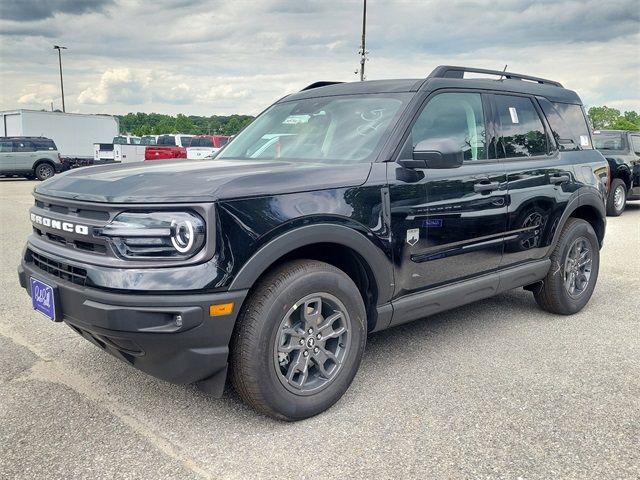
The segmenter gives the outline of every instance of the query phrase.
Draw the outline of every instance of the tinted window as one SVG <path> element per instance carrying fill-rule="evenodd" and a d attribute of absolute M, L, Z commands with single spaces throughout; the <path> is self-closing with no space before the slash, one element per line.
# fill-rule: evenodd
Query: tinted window
<path fill-rule="evenodd" d="M 53 141 L 49 139 L 34 139 L 33 138 L 32 143 L 37 150 L 56 150 L 56 147 Z"/>
<path fill-rule="evenodd" d="M 173 135 L 162 135 L 157 138 L 157 145 L 169 145 L 174 146 L 176 145 L 175 138 Z"/>
<path fill-rule="evenodd" d="M 22 140 L 14 140 L 13 143 L 13 151 L 16 152 L 30 152 L 35 151 L 35 149 L 33 145 L 30 141 Z"/>
<path fill-rule="evenodd" d="M 609 133 L 594 132 L 593 139 L 594 143 L 594 147 L 599 150 L 626 150 L 626 143 L 624 138 L 622 134 L 613 132 Z"/>
<path fill-rule="evenodd" d="M 190 146 L 197 147 L 213 147 L 213 142 L 211 138 L 205 137 L 201 137 L 197 138 L 193 138 Z"/>
<path fill-rule="evenodd" d="M 150 136 L 143 136 L 145 137 L 141 137 L 140 142 L 141 145 L 154 145 L 156 144 L 156 140 L 154 137 Z"/>
<path fill-rule="evenodd" d="M 444 93 L 436 96 L 428 102 L 411 130 L 410 140 L 412 149 L 420 142 L 427 141 L 437 149 L 439 143 L 452 141 L 462 150 L 465 160 L 487 159 L 487 155 L 484 116 L 481 95 L 474 93 Z M 405 150 L 405 154 L 411 154 Z"/>
<path fill-rule="evenodd" d="M 501 137 L 498 146 L 498 158 L 527 157 L 547 154 L 547 139 L 542 122 L 530 98 L 502 95 L 494 95 L 497 110 Z"/>
<path fill-rule="evenodd" d="M 553 135 L 561 150 L 573 150 L 592 149 L 591 141 L 589 133 L 589 128 L 583 111 L 580 105 L 567 104 L 561 103 L 552 103 L 545 99 L 541 98 L 539 102 L 552 130 Z"/>
<path fill-rule="evenodd" d="M 118 137 L 114 137 L 113 142 L 115 144 L 126 144 L 127 142 L 127 141 L 126 137 L 120 136 L 116 136 Z"/>
<path fill-rule="evenodd" d="M 228 143 L 229 139 L 228 137 L 220 137 L 218 140 L 218 142 L 220 146 L 221 147 L 225 146 Z"/>
<path fill-rule="evenodd" d="M 11 141 L 0 141 L 0 152 L 12 152 L 13 150 Z"/>
<path fill-rule="evenodd" d="M 180 138 L 181 144 L 183 147 L 187 147 L 190 146 L 191 141 L 192 137 L 189 137 L 183 136 L 181 137 Z"/>
<path fill-rule="evenodd" d="M 631 138 L 632 147 L 632 151 L 636 153 L 636 154 L 640 154 L 640 136 L 634 135 L 632 135 Z"/>

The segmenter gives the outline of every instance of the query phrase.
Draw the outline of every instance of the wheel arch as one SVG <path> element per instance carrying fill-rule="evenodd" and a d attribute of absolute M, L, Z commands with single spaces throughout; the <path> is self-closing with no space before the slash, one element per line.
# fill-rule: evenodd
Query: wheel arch
<path fill-rule="evenodd" d="M 55 164 L 51 159 L 47 158 L 41 158 L 36 160 L 33 164 L 32 170 L 35 175 L 35 172 L 38 166 L 43 163 L 48 163 L 54 170 L 55 172 Z"/>
<path fill-rule="evenodd" d="M 569 218 L 579 218 L 588 222 L 594 230 L 598 239 L 600 247 L 602 247 L 605 233 L 606 223 L 606 211 L 604 202 L 601 197 L 590 191 L 581 194 L 572 201 L 565 211 L 554 234 L 553 247 L 557 244 L 562 231 L 566 223 Z"/>
<path fill-rule="evenodd" d="M 357 230 L 341 225 L 324 224 L 304 226 L 285 233 L 265 244 L 244 264 L 229 286 L 230 290 L 250 289 L 266 273 L 284 262 L 295 259 L 311 259 L 326 262 L 345 272 L 354 282 L 361 293 L 367 312 L 369 330 L 375 329 L 378 318 L 377 307 L 388 302 L 391 298 L 393 291 L 392 265 L 382 250 L 369 238 Z"/>

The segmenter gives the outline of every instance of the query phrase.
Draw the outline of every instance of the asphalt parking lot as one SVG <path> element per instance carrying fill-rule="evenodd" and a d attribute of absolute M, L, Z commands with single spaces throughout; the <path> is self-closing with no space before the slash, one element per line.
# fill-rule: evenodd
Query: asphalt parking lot
<path fill-rule="evenodd" d="M 347 395 L 334 408 L 310 420 L 289 424 L 258 416 L 229 390 L 221 400 L 209 398 L 195 388 L 171 385 L 139 373 L 85 341 L 64 324 L 53 324 L 31 310 L 29 297 L 18 285 L 16 271 L 23 245 L 31 227 L 27 216 L 34 181 L 0 179 L 1 296 L 0 331 L 0 479 L 75 478 L 416 478 L 595 479 L 640 477 L 640 203 L 631 203 L 621 218 L 609 218 L 598 286 L 590 303 L 581 313 L 570 317 L 553 316 L 538 309 L 531 294 L 520 289 L 488 300 L 370 336 L 362 367 Z"/>

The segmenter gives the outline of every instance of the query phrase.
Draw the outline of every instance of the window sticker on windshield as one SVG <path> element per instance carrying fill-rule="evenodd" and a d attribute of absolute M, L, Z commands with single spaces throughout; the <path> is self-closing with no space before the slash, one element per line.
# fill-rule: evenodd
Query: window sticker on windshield
<path fill-rule="evenodd" d="M 511 118 L 512 123 L 517 124 L 519 123 L 518 115 L 515 107 L 509 107 L 509 111 Z"/>
<path fill-rule="evenodd" d="M 580 145 L 583 147 L 588 147 L 589 145 L 589 137 L 586 135 L 580 135 Z"/>

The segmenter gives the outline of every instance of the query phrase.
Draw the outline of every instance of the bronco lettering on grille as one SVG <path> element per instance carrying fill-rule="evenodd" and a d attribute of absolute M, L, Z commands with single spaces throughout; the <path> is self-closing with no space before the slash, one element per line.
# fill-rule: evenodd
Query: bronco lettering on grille
<path fill-rule="evenodd" d="M 89 235 L 89 227 L 84 225 L 74 224 L 74 223 L 51 219 L 37 214 L 31 213 L 30 216 L 32 223 L 33 223 L 54 229 L 77 234 L 84 235 Z"/>

